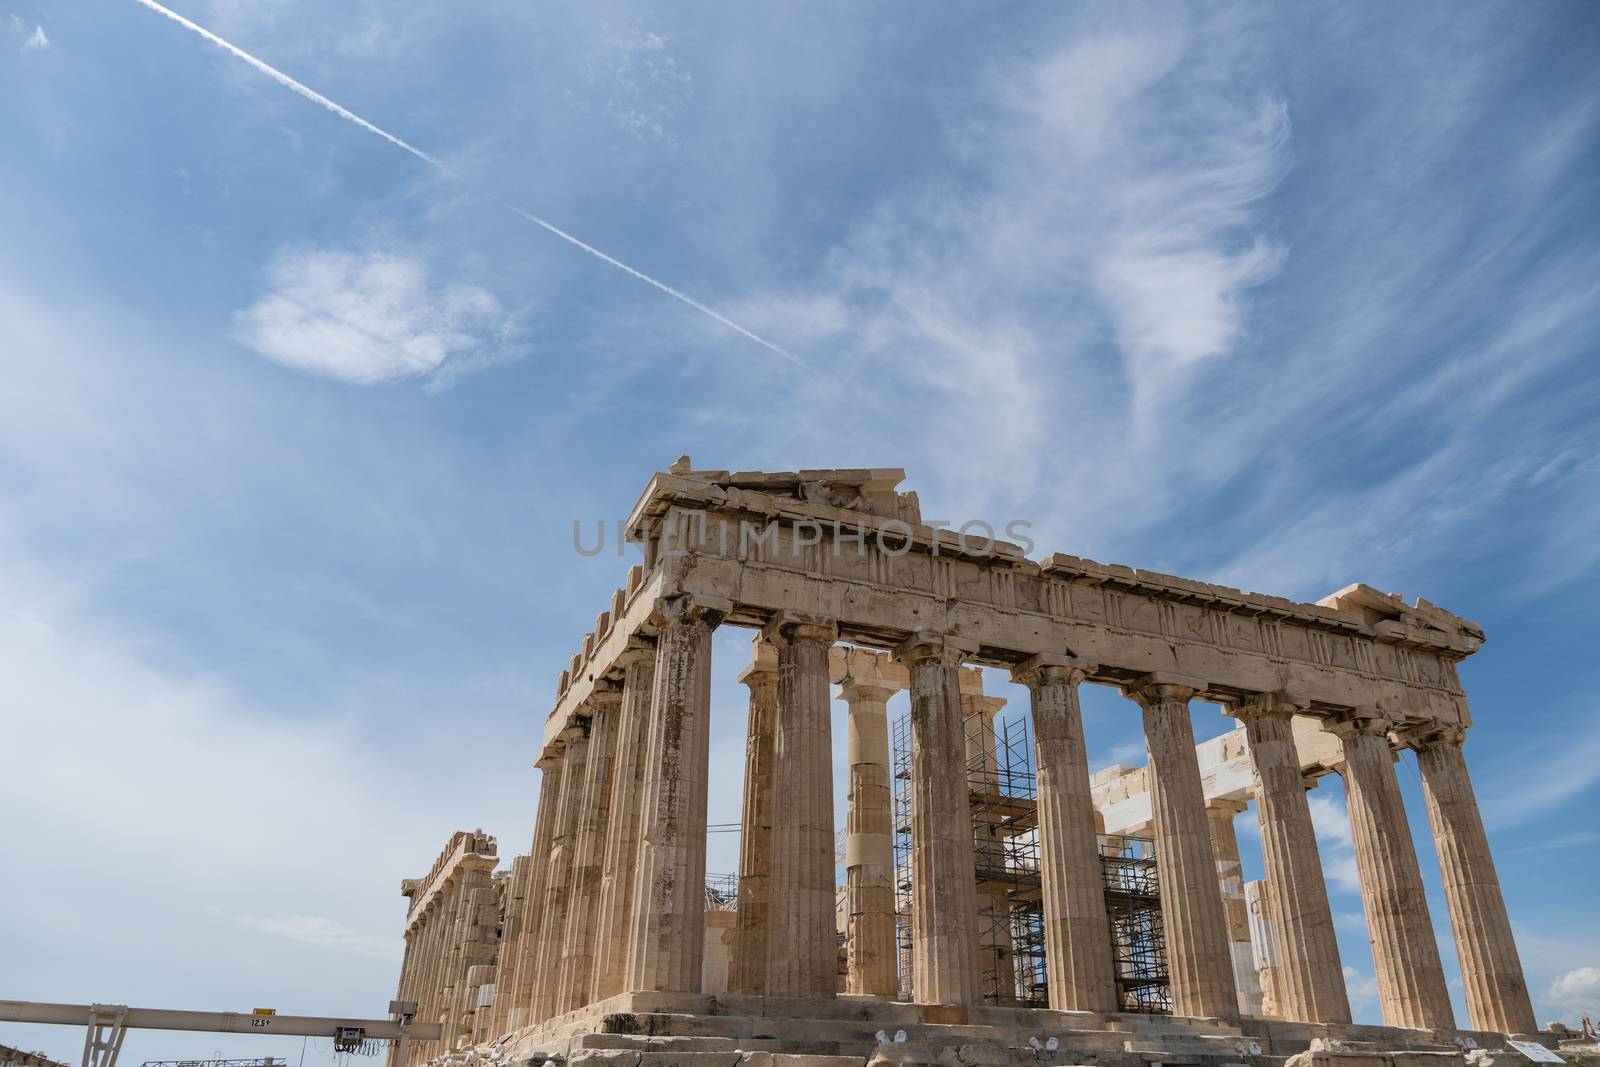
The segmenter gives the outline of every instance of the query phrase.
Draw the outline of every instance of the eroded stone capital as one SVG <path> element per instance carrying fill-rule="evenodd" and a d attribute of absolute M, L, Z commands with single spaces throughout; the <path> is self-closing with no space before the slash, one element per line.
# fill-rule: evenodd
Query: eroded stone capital
<path fill-rule="evenodd" d="M 1207 798 L 1206 807 L 1208 814 L 1220 817 L 1226 816 L 1231 818 L 1248 810 L 1248 804 L 1245 800 L 1222 798 Z"/>
<path fill-rule="evenodd" d="M 1096 669 L 1095 665 L 1086 662 L 1074 655 L 1056 654 L 1037 654 L 1012 668 L 1010 675 L 1012 681 L 1035 689 L 1047 685 L 1078 685 Z"/>
<path fill-rule="evenodd" d="M 1242 721 L 1258 716 L 1287 719 L 1306 710 L 1310 703 L 1306 698 L 1288 691 L 1279 690 L 1270 692 L 1252 693 L 1225 704 L 1227 714 Z"/>
<path fill-rule="evenodd" d="M 765 638 L 765 633 L 758 633 L 752 640 L 751 662 L 738 677 L 738 682 L 752 687 L 770 684 L 775 685 L 778 671 L 778 660 L 776 646 Z"/>
<path fill-rule="evenodd" d="M 1344 709 L 1323 720 L 1323 729 L 1344 741 L 1360 736 L 1373 736 L 1385 739 L 1394 725 L 1394 721 L 1375 707 Z"/>
<path fill-rule="evenodd" d="M 1207 688 L 1207 682 L 1203 679 L 1164 672 L 1153 672 L 1123 686 L 1124 694 L 1147 707 L 1157 704 L 1171 702 L 1186 702 Z"/>
<path fill-rule="evenodd" d="M 964 660 L 979 650 L 977 642 L 955 636 L 924 633 L 914 633 L 891 652 L 891 656 L 898 662 L 909 668 L 935 663 L 941 666 L 959 667 Z"/>
<path fill-rule="evenodd" d="M 713 629 L 732 611 L 733 605 L 730 600 L 693 594 L 679 594 L 659 598 L 653 608 L 651 619 L 658 625 L 675 625 L 694 624 Z"/>
<path fill-rule="evenodd" d="M 762 638 L 773 644 L 816 644 L 831 646 L 837 641 L 838 629 L 836 621 L 826 617 L 791 611 L 778 611 L 761 632 Z"/>
<path fill-rule="evenodd" d="M 1389 736 L 1392 743 L 1399 747 L 1422 751 L 1442 746 L 1459 747 L 1463 745 L 1467 730 L 1464 725 L 1432 722 L 1424 724 L 1403 724 L 1390 729 Z"/>
<path fill-rule="evenodd" d="M 624 693 L 622 681 L 609 677 L 595 680 L 591 693 L 585 703 L 592 712 L 596 712 L 603 708 L 619 706 L 622 701 Z"/>
<path fill-rule="evenodd" d="M 626 645 L 613 662 L 611 667 L 606 673 L 607 678 L 621 679 L 629 667 L 641 662 L 653 662 L 656 654 L 656 639 L 652 636 L 641 634 L 634 634 L 629 637 Z"/>

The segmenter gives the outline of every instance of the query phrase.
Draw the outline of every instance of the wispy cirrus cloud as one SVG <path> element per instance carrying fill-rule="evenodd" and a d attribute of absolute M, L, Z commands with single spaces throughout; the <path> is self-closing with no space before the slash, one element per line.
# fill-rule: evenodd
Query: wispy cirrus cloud
<path fill-rule="evenodd" d="M 1015 500 L 1033 498 L 1042 473 L 1075 485 L 1087 512 L 1112 511 L 1135 490 L 1130 468 L 1161 474 L 1150 456 L 1169 439 L 1158 417 L 1181 391 L 1189 368 L 1232 354 L 1245 326 L 1245 294 L 1281 269 L 1287 249 L 1260 226 L 1259 206 L 1287 171 L 1290 123 L 1287 105 L 1264 85 L 1239 93 L 1240 68 L 1173 24 L 1138 24 L 1087 33 L 1029 63 L 990 71 L 947 108 L 945 134 L 951 170 L 884 195 L 828 254 L 812 282 L 749 295 L 737 310 L 768 328 L 806 329 L 812 348 L 838 353 L 840 390 L 887 389 L 907 397 L 906 424 L 892 427 L 920 448 L 936 449 L 949 427 L 982 412 L 1003 412 L 979 449 L 943 454 L 939 471 L 971 504 L 974 491 Z M 1075 438 L 1117 442 L 1117 450 L 1062 451 L 1058 445 L 1065 418 Z M 1163 485 L 1144 476 L 1137 492 L 1162 493 Z M 964 171 L 981 161 L 982 178 L 969 181 Z M 1180 135 L 1159 114 L 1186 128 Z M 1097 402 L 1085 403 L 1090 382 Z"/>
<path fill-rule="evenodd" d="M 359 930 L 324 916 L 301 915 L 238 916 L 239 922 L 249 928 L 306 945 L 359 955 L 377 960 L 398 962 L 402 955 L 402 943 L 390 933 L 382 934 Z"/>
<path fill-rule="evenodd" d="M 1509 753 L 1497 753 L 1492 761 L 1479 763 L 1478 779 L 1486 822 L 1493 828 L 1519 825 L 1565 805 L 1600 784 L 1600 713 L 1590 713 L 1560 724 L 1558 745 L 1543 736 L 1524 742 Z M 1526 768 L 1537 765 L 1540 773 L 1531 776 Z M 1574 836 L 1574 843 L 1583 843 L 1585 833 Z"/>

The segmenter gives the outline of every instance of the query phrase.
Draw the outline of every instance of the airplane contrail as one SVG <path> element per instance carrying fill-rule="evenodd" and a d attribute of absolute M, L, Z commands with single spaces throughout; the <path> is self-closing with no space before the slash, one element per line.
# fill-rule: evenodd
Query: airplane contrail
<path fill-rule="evenodd" d="M 381 138 L 452 177 L 459 176 L 440 159 L 379 127 L 201 26 L 153 0 L 134 0 L 139 4 L 173 21 L 241 60 L 285 87 L 340 117 Z M 614 258 L 543 218 L 503 201 L 497 201 L 503 207 L 605 263 L 618 269 L 687 305 L 802 368 L 812 370 L 810 366 L 780 346 L 760 336 L 684 293 Z"/>

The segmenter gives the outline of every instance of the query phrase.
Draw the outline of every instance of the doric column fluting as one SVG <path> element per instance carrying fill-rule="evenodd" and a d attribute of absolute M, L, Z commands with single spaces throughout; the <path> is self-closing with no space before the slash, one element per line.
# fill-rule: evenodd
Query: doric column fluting
<path fill-rule="evenodd" d="M 1245 801 L 1214 799 L 1207 803 L 1208 824 L 1230 946 L 1235 988 L 1241 1014 L 1260 1015 L 1262 1008 L 1261 991 L 1256 973 L 1235 820 L 1249 806 Z"/>
<path fill-rule="evenodd" d="M 1245 888 L 1257 977 L 1262 996 L 1262 1016 L 1269 1018 L 1282 1018 L 1276 989 L 1277 985 L 1275 961 L 1275 937 L 1269 915 L 1265 880 L 1246 882 Z"/>
<path fill-rule="evenodd" d="M 553 752 L 540 757 L 536 765 L 540 773 L 540 787 L 533 839 L 530 848 L 531 867 L 523 904 L 522 933 L 515 948 L 515 960 L 510 977 L 510 984 L 505 992 L 503 1031 L 515 1031 L 536 1020 L 530 1019 L 535 980 L 544 925 L 545 895 L 549 882 L 549 865 L 559 820 L 562 774 L 562 760 L 559 753 Z"/>
<path fill-rule="evenodd" d="M 707 796 L 710 731 L 711 634 L 732 605 L 684 596 L 664 597 L 657 608 L 657 652 L 641 821 L 642 843 L 635 891 L 631 957 L 627 983 L 629 990 L 699 992 L 704 952 Z"/>
<path fill-rule="evenodd" d="M 887 703 L 893 690 L 848 674 L 840 684 L 840 695 L 848 704 L 848 739 L 849 787 L 846 839 L 847 993 L 892 998 L 897 994 L 892 830 Z"/>
<path fill-rule="evenodd" d="M 541 1024 L 556 1014 L 560 996 L 561 960 L 566 950 L 567 916 L 571 899 L 574 859 L 584 798 L 583 787 L 589 750 L 589 720 L 579 719 L 563 733 L 561 788 L 556 825 L 549 856 L 538 950 L 533 976 L 529 1023 Z"/>
<path fill-rule="evenodd" d="M 1450 727 L 1406 735 L 1405 742 L 1415 748 L 1458 955 L 1469 1016 L 1475 1029 L 1511 1034 L 1528 1034 L 1537 1030 L 1526 981 L 1513 936 L 1496 869 L 1462 751 L 1465 729 Z"/>
<path fill-rule="evenodd" d="M 596 916 L 597 944 L 592 1001 L 623 994 L 630 955 L 633 895 L 640 850 L 640 814 L 649 723 L 655 660 L 654 640 L 636 636 L 616 663 L 622 674 L 622 697 L 610 808 L 610 825 L 606 842 L 599 905 Z"/>
<path fill-rule="evenodd" d="M 1394 768 L 1395 755 L 1386 736 L 1390 722 L 1376 711 L 1357 711 L 1328 726 L 1341 738 L 1344 758 L 1343 776 L 1366 918 L 1385 1024 L 1398 1027 L 1437 1030 L 1454 1029 L 1454 1019 L 1407 817 Z"/>
<path fill-rule="evenodd" d="M 908 668 L 910 679 L 912 889 L 913 997 L 919 1003 L 973 1005 L 981 999 L 974 927 L 977 907 L 971 814 L 965 783 L 964 748 L 958 672 L 963 655 L 976 651 L 975 646 L 918 634 L 895 650 L 895 657 Z"/>
<path fill-rule="evenodd" d="M 741 828 L 736 924 L 729 982 L 731 991 L 763 995 L 766 991 L 769 954 L 769 880 L 772 862 L 772 834 L 775 730 L 778 693 L 777 649 L 759 634 L 752 644 L 752 662 L 739 678 L 749 689 L 748 720 Z"/>
<path fill-rule="evenodd" d="M 556 1008 L 557 1015 L 588 1004 L 593 990 L 603 860 L 610 820 L 613 777 L 623 695 L 621 683 L 603 679 L 597 680 L 590 702 L 591 713 L 589 747 L 576 830 L 572 875 Z"/>
<path fill-rule="evenodd" d="M 764 633 L 777 650 L 778 678 L 773 754 L 773 791 L 770 875 L 768 889 L 769 938 L 767 996 L 832 998 L 837 992 L 837 957 L 829 652 L 838 634 L 833 622 L 786 613 L 773 620 Z"/>
<path fill-rule="evenodd" d="M 498 1037 L 507 1031 L 508 1014 L 514 992 L 516 967 L 526 927 L 527 917 L 526 898 L 533 865 L 532 856 L 515 856 L 512 862 L 506 885 L 501 936 L 496 955 L 493 1004 L 484 1023 L 485 1033 L 488 1038 Z"/>
<path fill-rule="evenodd" d="M 1254 767 L 1255 793 L 1265 876 L 1265 928 L 1270 932 L 1273 1009 L 1277 1017 L 1315 1023 L 1348 1023 L 1351 1017 L 1332 914 L 1290 718 L 1304 704 L 1282 693 L 1257 695 L 1233 707 L 1230 712 L 1244 724 Z"/>
<path fill-rule="evenodd" d="M 1111 939 L 1078 691 L 1090 668 L 1072 656 L 1038 656 L 1012 671 L 1012 678 L 1030 689 L 1034 744 L 1043 914 L 1049 1006 L 1056 1010 L 1115 1011 L 1118 1007 Z"/>
<path fill-rule="evenodd" d="M 1127 689 L 1128 694 L 1142 704 L 1158 873 L 1174 1014 L 1195 1017 L 1229 1017 L 1239 1015 L 1226 922 L 1219 890 L 1188 702 L 1191 696 L 1205 687 L 1203 681 L 1153 673 Z"/>

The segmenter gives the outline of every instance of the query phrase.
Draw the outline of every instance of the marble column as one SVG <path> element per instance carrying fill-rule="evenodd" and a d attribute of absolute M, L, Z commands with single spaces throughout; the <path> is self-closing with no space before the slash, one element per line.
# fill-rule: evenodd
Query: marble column
<path fill-rule="evenodd" d="M 848 742 L 849 788 L 846 839 L 847 992 L 893 999 L 897 994 L 894 886 L 887 702 L 893 692 L 878 675 L 861 676 L 852 672 L 841 681 L 839 694 L 848 704 Z"/>
<path fill-rule="evenodd" d="M 622 697 L 610 808 L 610 825 L 606 842 L 597 923 L 597 945 L 592 1000 L 602 1000 L 623 993 L 631 945 L 633 891 L 640 847 L 640 815 L 650 712 L 655 659 L 654 640 L 636 636 L 615 663 L 622 675 Z"/>
<path fill-rule="evenodd" d="M 1257 978 L 1262 997 L 1262 1017 L 1283 1018 L 1276 990 L 1278 983 L 1276 976 L 1275 936 L 1269 915 L 1266 882 L 1260 880 L 1245 883 L 1245 890 Z"/>
<path fill-rule="evenodd" d="M 1341 738 L 1345 763 L 1343 773 L 1362 895 L 1385 1023 L 1396 1027 L 1443 1030 L 1455 1028 L 1453 1014 L 1409 826 L 1394 767 L 1395 755 L 1386 736 L 1391 723 L 1376 711 L 1358 710 L 1327 726 Z"/>
<path fill-rule="evenodd" d="M 1217 799 L 1207 804 L 1208 824 L 1230 946 L 1235 988 L 1241 1014 L 1260 1016 L 1262 1009 L 1262 996 L 1256 972 L 1235 822 L 1236 817 L 1247 809 L 1248 804 L 1241 801 Z"/>
<path fill-rule="evenodd" d="M 1188 702 L 1205 685 L 1204 681 L 1159 673 L 1149 675 L 1126 690 L 1142 706 L 1158 873 L 1174 1015 L 1195 1017 L 1230 1017 L 1239 1015 L 1227 927 L 1218 884 Z"/>
<path fill-rule="evenodd" d="M 964 746 L 958 672 L 963 656 L 977 650 L 975 645 L 917 634 L 895 650 L 894 657 L 909 670 L 911 706 L 911 783 L 913 999 L 922 1004 L 972 1005 L 981 1001 L 975 926 L 977 907 L 971 814 L 965 785 Z"/>
<path fill-rule="evenodd" d="M 1015 1005 L 1017 980 L 1010 926 L 1010 902 L 1006 880 L 1006 860 L 1002 815 L 991 806 L 1000 799 L 995 718 L 1007 701 L 984 694 L 982 670 L 970 668 L 959 671 L 968 789 L 975 796 L 983 799 L 971 815 L 978 888 L 977 934 L 982 997 L 987 1004 Z"/>
<path fill-rule="evenodd" d="M 769 955 L 769 880 L 772 862 L 773 779 L 776 713 L 778 694 L 778 661 L 776 648 L 759 634 L 752 644 L 752 662 L 738 679 L 749 688 L 748 720 L 741 829 L 736 925 L 728 986 L 733 992 L 766 994 Z"/>
<path fill-rule="evenodd" d="M 1109 1012 L 1119 1010 L 1096 823 L 1077 687 L 1091 669 L 1072 656 L 1039 655 L 1013 669 L 1012 679 L 1029 687 L 1034 738 L 1041 881 L 1049 1007 L 1056 1010 Z"/>
<path fill-rule="evenodd" d="M 1314 1023 L 1349 1023 L 1351 1016 L 1332 914 L 1306 792 L 1305 780 L 1292 729 L 1292 717 L 1305 703 L 1282 693 L 1258 694 L 1236 705 L 1230 712 L 1245 725 L 1254 768 L 1256 802 L 1265 875 L 1264 900 L 1266 926 L 1270 931 L 1274 1010 L 1275 1017 Z"/>
<path fill-rule="evenodd" d="M 496 1038 L 507 1032 L 508 1011 L 514 994 L 516 962 L 520 952 L 527 921 L 526 900 L 529 882 L 534 865 L 531 856 L 515 856 L 507 880 L 501 934 L 495 965 L 493 1003 L 484 1024 L 487 1038 Z"/>
<path fill-rule="evenodd" d="M 558 751 L 541 756 L 536 765 L 541 777 L 533 840 L 530 849 L 531 866 L 523 906 L 522 934 L 518 941 L 509 985 L 504 993 L 502 1032 L 516 1031 L 531 1022 L 529 1018 L 544 915 L 545 894 L 548 883 L 549 859 L 553 849 L 560 804 L 562 761 Z"/>
<path fill-rule="evenodd" d="M 567 918 L 556 1008 L 557 1015 L 588 1005 L 593 988 L 603 863 L 611 812 L 612 780 L 623 697 L 622 686 L 613 680 L 598 679 L 589 703 L 591 711 L 589 749 L 577 827 Z"/>
<path fill-rule="evenodd" d="M 1415 748 L 1454 935 L 1469 1015 L 1474 1029 L 1510 1034 L 1529 1034 L 1537 1030 L 1529 995 L 1483 823 L 1462 752 L 1465 730 L 1459 727 L 1445 727 L 1407 736 L 1407 743 Z"/>
<path fill-rule="evenodd" d="M 583 786 L 589 750 L 589 722 L 581 718 L 562 734 L 562 785 L 556 825 L 549 857 L 538 951 L 534 968 L 529 1023 L 541 1024 L 556 1014 L 560 998 L 560 962 L 564 954 L 568 910 L 571 899 L 574 858 L 584 797 Z"/>
<path fill-rule="evenodd" d="M 635 891 L 631 957 L 626 986 L 635 991 L 699 992 L 705 937 L 705 877 L 710 715 L 711 640 L 714 629 L 732 606 L 727 602 L 676 596 L 662 599 L 657 608 L 657 654 L 641 818 L 642 843 Z"/>
<path fill-rule="evenodd" d="M 778 652 L 778 681 L 773 752 L 773 792 L 770 871 L 768 889 L 769 938 L 767 996 L 831 999 L 837 991 L 836 897 L 829 652 L 838 634 L 833 622 L 782 612 L 763 631 Z"/>

